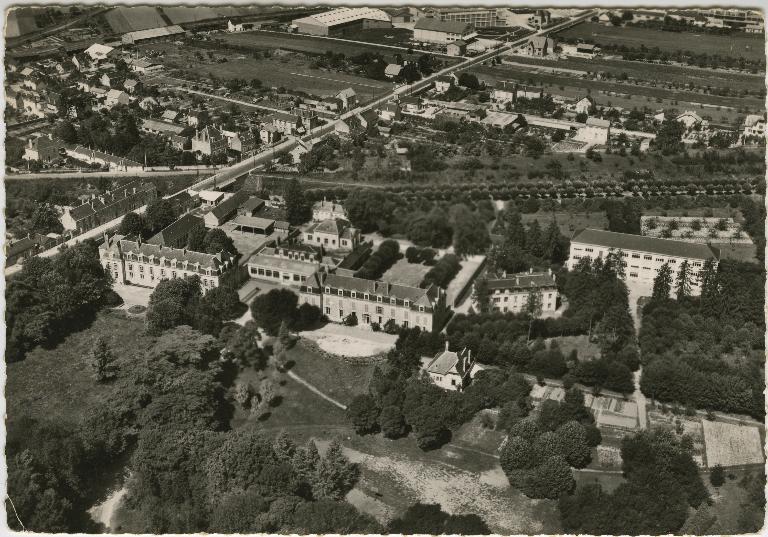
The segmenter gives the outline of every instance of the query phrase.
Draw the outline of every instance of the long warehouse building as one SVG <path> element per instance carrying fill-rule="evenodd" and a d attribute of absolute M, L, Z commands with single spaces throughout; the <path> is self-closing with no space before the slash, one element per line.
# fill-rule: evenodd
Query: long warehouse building
<path fill-rule="evenodd" d="M 292 22 L 299 33 L 322 36 L 339 37 L 355 37 L 359 31 L 367 29 L 392 27 L 391 17 L 381 9 L 371 8 L 351 8 L 343 7 L 331 11 L 297 19 Z"/>

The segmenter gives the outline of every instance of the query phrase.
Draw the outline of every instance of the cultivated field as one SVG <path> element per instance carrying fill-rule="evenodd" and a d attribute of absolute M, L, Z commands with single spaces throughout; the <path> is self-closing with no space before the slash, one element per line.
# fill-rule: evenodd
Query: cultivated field
<path fill-rule="evenodd" d="M 118 33 L 123 33 L 140 30 L 160 27 L 168 25 L 155 7 L 145 6 L 132 6 L 130 7 L 118 7 L 104 14 L 104 17 L 113 32 Z"/>
<path fill-rule="evenodd" d="M 723 36 L 708 34 L 699 34 L 691 32 L 671 32 L 635 27 L 615 27 L 596 23 L 586 22 L 557 33 L 555 37 L 586 39 L 599 45 L 614 44 L 638 48 L 644 46 L 648 48 L 657 47 L 662 50 L 671 52 L 686 50 L 696 53 L 717 54 L 722 56 L 741 57 L 751 60 L 765 60 L 764 41 L 762 36 L 743 33 L 735 33 L 729 36 Z"/>
<path fill-rule="evenodd" d="M 716 88 L 729 88 L 733 90 L 744 90 L 755 91 L 764 90 L 764 74 L 755 75 L 694 67 L 686 67 L 674 65 L 661 65 L 636 61 L 630 61 L 598 57 L 594 59 L 572 58 L 556 60 L 526 56 L 512 56 L 508 59 L 517 63 L 548 68 L 561 68 L 578 71 L 585 73 L 606 72 L 618 77 L 625 72 L 629 78 L 665 85 L 670 83 L 687 84 L 703 87 L 710 86 Z M 628 83 L 626 88 L 632 88 L 634 83 Z"/>
<path fill-rule="evenodd" d="M 739 425 L 714 421 L 702 420 L 706 451 L 707 464 L 710 468 L 716 465 L 727 466 L 736 466 L 750 464 L 760 464 L 764 463 L 763 452 L 763 445 L 758 427 Z"/>
<path fill-rule="evenodd" d="M 763 105 L 757 98 L 725 97 L 673 90 L 664 88 L 628 85 L 619 83 L 578 78 L 561 74 L 551 74 L 541 67 L 502 64 L 493 66 L 476 66 L 470 70 L 487 83 L 497 84 L 502 81 L 516 81 L 544 86 L 546 92 L 573 99 L 581 98 L 588 94 L 594 98 L 599 106 L 613 106 L 622 107 L 629 110 L 646 106 L 652 109 L 665 108 L 683 108 L 695 110 L 704 115 L 710 115 L 715 122 L 729 123 L 738 117 L 737 109 L 745 107 L 755 111 L 762 110 Z"/>

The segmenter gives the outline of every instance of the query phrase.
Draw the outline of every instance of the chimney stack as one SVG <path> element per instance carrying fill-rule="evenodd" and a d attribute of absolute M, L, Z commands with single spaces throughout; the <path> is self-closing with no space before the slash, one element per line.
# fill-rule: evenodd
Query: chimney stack
<path fill-rule="evenodd" d="M 449 342 L 447 339 L 445 342 L 445 351 L 447 352 L 449 349 Z"/>
<path fill-rule="evenodd" d="M 532 268 L 533 267 L 529 268 L 529 274 L 532 274 L 533 271 Z"/>
<path fill-rule="evenodd" d="M 518 286 L 520 285 L 519 278 L 520 277 L 516 277 L 515 280 L 515 285 Z"/>

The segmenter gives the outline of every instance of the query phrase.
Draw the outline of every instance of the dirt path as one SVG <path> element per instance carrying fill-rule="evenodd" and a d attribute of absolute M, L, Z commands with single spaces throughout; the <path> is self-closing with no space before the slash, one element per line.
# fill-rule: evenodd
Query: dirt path
<path fill-rule="evenodd" d="M 290 370 L 286 373 L 289 377 L 301 384 L 319 396 L 343 410 L 347 410 L 347 406 L 332 398 L 321 391 L 313 385 L 303 379 Z"/>

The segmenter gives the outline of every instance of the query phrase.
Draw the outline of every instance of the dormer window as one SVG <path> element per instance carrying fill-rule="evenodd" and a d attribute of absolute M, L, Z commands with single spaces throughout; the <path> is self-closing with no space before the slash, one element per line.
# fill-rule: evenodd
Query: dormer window
<path fill-rule="evenodd" d="M 405 307 L 409 307 L 410 305 L 410 301 L 405 299 L 404 304 Z"/>
<path fill-rule="evenodd" d="M 355 291 L 351 291 L 351 298 L 356 298 L 356 293 Z"/>
<path fill-rule="evenodd" d="M 419 306 L 419 310 L 420 312 L 424 312 L 424 306 Z"/>
<path fill-rule="evenodd" d="M 338 296 L 343 296 L 343 291 L 342 289 L 338 289 Z"/>
<path fill-rule="evenodd" d="M 366 300 L 370 300 L 368 299 L 370 298 L 368 293 L 365 293 L 364 295 L 364 299 Z"/>
<path fill-rule="evenodd" d="M 382 301 L 383 303 L 383 298 L 381 296 L 377 296 L 377 302 L 381 303 Z"/>
<path fill-rule="evenodd" d="M 390 300 L 390 304 L 392 305 L 396 305 L 396 298 L 391 298 Z"/>
<path fill-rule="evenodd" d="M 328 294 L 331 292 L 330 289 L 330 287 L 325 287 L 325 293 Z"/>

